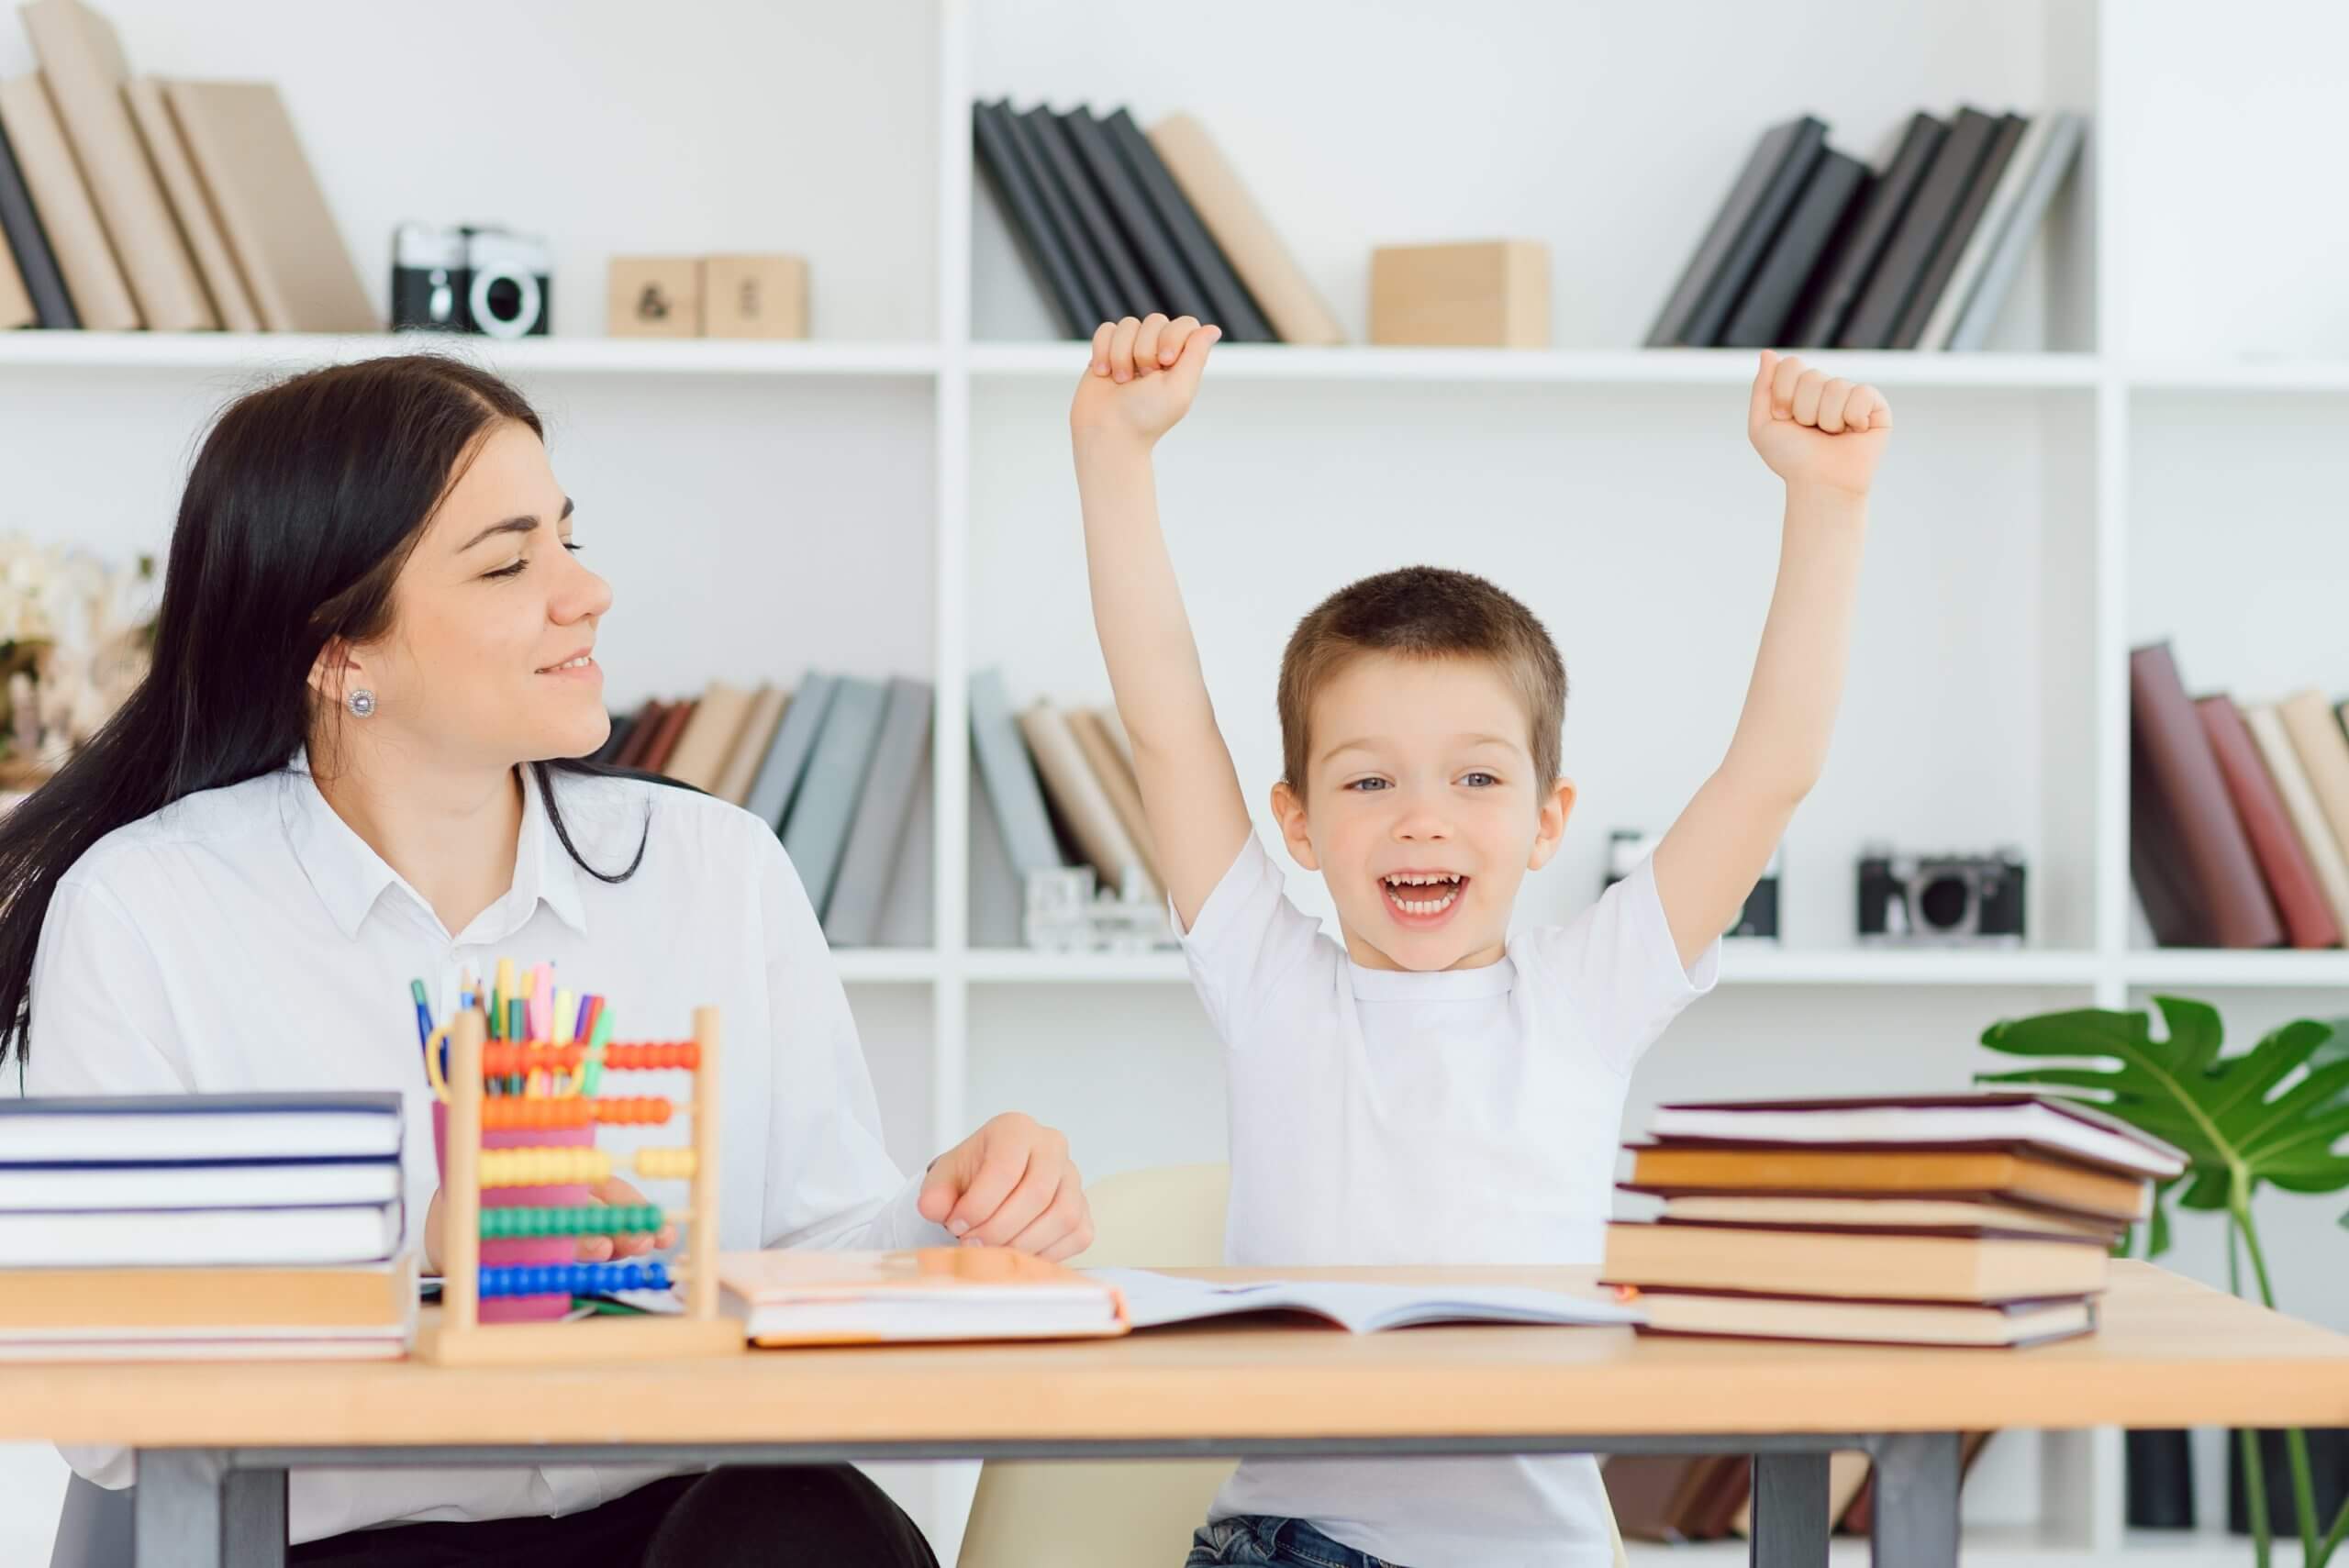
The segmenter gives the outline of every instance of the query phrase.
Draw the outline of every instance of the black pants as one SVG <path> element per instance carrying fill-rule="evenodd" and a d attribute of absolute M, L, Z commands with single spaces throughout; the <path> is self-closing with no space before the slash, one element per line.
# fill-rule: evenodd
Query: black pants
<path fill-rule="evenodd" d="M 934 1556 L 910 1519 L 867 1477 L 847 1466 L 768 1467 L 743 1466 L 659 1480 L 596 1508 L 558 1518 L 526 1518 L 460 1523 L 422 1523 L 357 1531 L 294 1547 L 287 1560 L 312 1568 L 937 1568 Z"/>

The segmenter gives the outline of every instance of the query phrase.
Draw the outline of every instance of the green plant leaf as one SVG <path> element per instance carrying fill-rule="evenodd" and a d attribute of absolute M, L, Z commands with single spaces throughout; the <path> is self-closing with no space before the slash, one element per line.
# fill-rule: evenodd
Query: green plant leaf
<path fill-rule="evenodd" d="M 2148 1012 L 2075 1008 L 1999 1022 L 1984 1033 L 1986 1048 L 2029 1062 L 2017 1071 L 1976 1074 L 1979 1083 L 2037 1086 L 2106 1113 L 2177 1148 L 2190 1162 L 2186 1174 L 2156 1190 L 2147 1240 L 2148 1256 L 2159 1256 L 2170 1240 L 2167 1204 L 2201 1211 L 2224 1210 L 2239 1196 L 2246 1202 L 2262 1181 L 2293 1192 L 2332 1192 L 2349 1188 L 2349 1155 L 2333 1149 L 2349 1132 L 2349 1033 L 2321 1020 L 2298 1019 L 2269 1032 L 2245 1051 L 2226 1056 L 2220 1016 L 2210 1005 L 2188 998 L 2154 996 L 2164 1033 L 2157 1039 Z"/>

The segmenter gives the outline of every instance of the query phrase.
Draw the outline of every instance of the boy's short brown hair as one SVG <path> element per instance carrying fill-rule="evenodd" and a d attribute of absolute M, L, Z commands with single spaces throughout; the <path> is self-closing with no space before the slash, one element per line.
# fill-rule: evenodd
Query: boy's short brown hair
<path fill-rule="evenodd" d="M 1287 641 L 1281 663 L 1277 704 L 1283 739 L 1285 781 L 1302 799 L 1309 760 L 1308 718 L 1312 697 L 1359 655 L 1376 653 L 1419 659 L 1484 659 L 1493 663 L 1516 691 L 1527 711 L 1537 790 L 1545 789 L 1561 775 L 1563 716 L 1568 688 L 1563 661 L 1543 626 L 1520 601 L 1480 576 L 1442 567 L 1411 566 L 1365 577 L 1330 595 L 1302 618 Z"/>

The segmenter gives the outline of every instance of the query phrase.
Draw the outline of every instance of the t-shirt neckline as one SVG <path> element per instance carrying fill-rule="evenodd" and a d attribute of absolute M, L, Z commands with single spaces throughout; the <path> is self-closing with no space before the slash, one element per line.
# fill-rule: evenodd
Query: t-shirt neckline
<path fill-rule="evenodd" d="M 1352 992 L 1359 999 L 1384 1001 L 1445 1001 L 1471 999 L 1508 994 L 1516 984 L 1516 966 L 1512 957 L 1505 955 L 1496 962 L 1472 969 L 1421 972 L 1373 969 L 1346 959 Z"/>

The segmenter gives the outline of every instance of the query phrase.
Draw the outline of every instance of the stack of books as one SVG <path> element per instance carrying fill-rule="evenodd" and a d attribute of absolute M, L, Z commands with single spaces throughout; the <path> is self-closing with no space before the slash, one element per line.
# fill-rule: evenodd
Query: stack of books
<path fill-rule="evenodd" d="M 2342 946 L 2349 927 L 2349 706 L 2310 686 L 2277 701 L 2243 699 L 2223 692 L 2188 696 L 2169 642 L 2134 648 L 2131 654 L 2131 860 L 2132 879 L 2154 940 L 2163 947 L 2325 949 Z"/>
<path fill-rule="evenodd" d="M 398 1357 L 413 1332 L 417 1291 L 414 1253 L 402 1251 L 401 1099 L 390 1092 L 0 1099 L 0 1360 Z"/>
<path fill-rule="evenodd" d="M 674 778 L 749 809 L 778 831 L 832 947 L 921 948 L 930 943 L 932 686 L 916 679 L 876 680 L 810 670 L 794 689 L 715 681 L 697 697 L 651 702 L 618 717 L 596 761 Z M 1099 886 L 1155 911 L 1163 903 L 1160 874 L 1126 735 L 1112 706 L 1061 706 L 1041 699 L 1015 712 L 999 671 L 979 671 L 970 684 L 971 943 L 982 947 L 1022 946 L 1025 878 L 1031 873 L 1089 865 Z"/>
<path fill-rule="evenodd" d="M 1930 1346 L 2019 1347 L 2093 1331 L 2109 1255 L 2129 1224 L 2149 1216 L 2153 1184 L 2182 1174 L 2187 1162 L 2175 1149 L 2071 1101 L 2016 1093 L 1941 1096 L 1669 1105 L 1657 1111 L 1625 1189 L 1664 1199 L 1659 1219 L 1609 1225 L 1603 1280 L 1636 1291 L 1648 1332 Z"/>
<path fill-rule="evenodd" d="M 1879 169 L 1827 146 L 1828 125 L 1805 115 L 1765 132 L 1721 205 L 1651 330 L 1646 346 L 1966 350 L 1982 348 L 2082 143 L 2083 117 L 2057 110 L 2029 117 L 1963 107 L 1946 120 L 1922 111 L 1912 116 Z"/>

